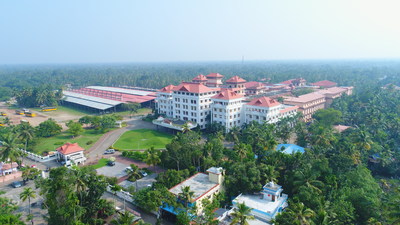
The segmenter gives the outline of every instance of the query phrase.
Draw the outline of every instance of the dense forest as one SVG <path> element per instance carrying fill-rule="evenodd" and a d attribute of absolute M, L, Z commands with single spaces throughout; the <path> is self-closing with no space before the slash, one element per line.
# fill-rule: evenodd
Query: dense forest
<path fill-rule="evenodd" d="M 104 85 L 117 86 L 122 85 L 148 87 L 149 88 L 160 88 L 170 84 L 177 84 L 183 80 L 188 81 L 198 74 L 207 74 L 213 72 L 217 72 L 224 75 L 226 80 L 234 75 L 238 75 L 247 80 L 257 81 L 265 78 L 271 82 L 278 82 L 297 77 L 302 77 L 311 82 L 328 79 L 337 82 L 341 85 L 350 85 L 361 84 L 365 81 L 371 79 L 376 80 L 385 78 L 390 82 L 398 82 L 397 77 L 400 73 L 400 64 L 396 61 L 281 61 L 228 62 L 182 63 L 160 63 L 148 64 L 144 63 L 130 64 L 88 64 L 66 65 L 6 65 L 0 66 L 0 86 L 15 89 L 20 89 L 26 87 L 38 86 L 44 84 L 57 84 L 61 85 L 70 84 L 77 87 L 89 85 Z"/>
<path fill-rule="evenodd" d="M 143 157 L 149 165 L 159 165 L 168 170 L 159 175 L 152 187 L 143 189 L 134 195 L 135 202 L 145 210 L 157 211 L 166 202 L 173 205 L 174 200 L 167 190 L 198 171 L 204 172 L 208 168 L 212 166 L 222 167 L 226 170 L 224 183 L 226 190 L 213 200 L 204 204 L 206 209 L 204 214 L 196 218 L 187 218 L 191 215 L 185 212 L 177 217 L 177 224 L 187 224 L 193 219 L 195 224 L 216 224 L 212 217 L 213 209 L 231 205 L 231 199 L 241 193 L 257 193 L 266 182 L 273 181 L 283 186 L 290 199 L 288 208 L 275 219 L 275 224 L 287 225 L 296 224 L 400 224 L 400 135 L 400 92 L 396 85 L 400 86 L 400 64 L 396 61 L 351 61 L 281 62 L 270 62 L 159 64 L 124 64 L 102 65 L 4 66 L 0 68 L 0 85 L 6 90 L 31 90 L 35 93 L 36 88 L 48 83 L 61 85 L 70 84 L 76 87 L 88 85 L 128 85 L 158 88 L 171 83 L 176 84 L 183 80 L 189 80 L 199 73 L 219 72 L 227 77 L 238 75 L 248 80 L 260 80 L 266 78 L 271 82 L 277 82 L 296 77 L 302 77 L 311 82 L 326 79 L 336 82 L 340 85 L 355 85 L 354 94 L 337 99 L 333 103 L 331 109 L 318 111 L 313 117 L 313 123 L 304 123 L 296 117 L 281 121 L 274 125 L 253 123 L 232 129 L 229 133 L 224 133 L 224 128 L 210 125 L 204 132 L 186 130 L 175 136 L 164 152 L 148 149 Z M 91 211 L 85 211 L 78 202 L 90 203 L 87 193 L 95 189 L 91 179 L 99 179 L 94 174 L 87 177 L 87 186 L 72 197 L 79 200 L 59 205 L 55 204 L 51 183 L 44 183 L 41 188 L 47 193 L 46 200 L 53 209 L 59 207 L 71 213 L 72 208 L 77 207 L 81 210 L 76 219 L 86 224 L 96 224 L 86 219 Z M 306 148 L 305 153 L 287 154 L 276 150 L 276 144 L 286 142 L 291 136 L 296 137 L 295 143 Z M 341 133 L 332 129 L 337 123 L 351 127 Z M 51 177 L 64 176 L 65 170 L 52 170 Z M 227 141 L 235 144 L 233 148 L 228 148 L 223 144 Z M 102 177 L 99 181 L 103 190 L 106 182 Z M 95 207 L 111 208 L 104 202 Z M 71 186 L 66 186 L 70 194 L 76 190 Z M 190 212 L 188 204 L 180 205 Z M 54 222 L 62 217 L 54 214 Z M 73 179 L 80 178 L 78 173 Z"/>

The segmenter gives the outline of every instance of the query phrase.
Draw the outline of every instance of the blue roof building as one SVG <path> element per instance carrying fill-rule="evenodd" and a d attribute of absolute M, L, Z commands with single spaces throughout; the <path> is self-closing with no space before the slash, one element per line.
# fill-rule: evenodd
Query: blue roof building
<path fill-rule="evenodd" d="M 281 151 L 287 154 L 293 154 L 297 152 L 304 153 L 305 151 L 303 147 L 293 144 L 281 144 L 277 145 L 276 149 L 277 151 Z"/>

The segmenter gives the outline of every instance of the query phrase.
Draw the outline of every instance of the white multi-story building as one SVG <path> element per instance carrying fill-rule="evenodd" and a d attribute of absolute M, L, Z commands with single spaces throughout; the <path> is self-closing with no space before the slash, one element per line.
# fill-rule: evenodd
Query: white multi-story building
<path fill-rule="evenodd" d="M 281 117 L 292 116 L 297 112 L 297 106 L 290 106 L 281 104 L 275 100 L 265 97 L 254 99 L 246 104 L 244 95 L 245 91 L 245 80 L 237 76 L 228 79 L 225 86 L 221 87 L 222 83 L 221 80 L 223 76 L 217 73 L 213 73 L 206 76 L 200 74 L 190 82 L 183 82 L 177 86 L 170 85 L 160 90 L 157 94 L 157 109 L 159 113 L 173 119 L 195 122 L 203 130 L 208 122 L 215 122 L 225 126 L 227 131 L 236 126 L 240 127 L 245 123 L 255 120 L 261 123 L 265 121 L 272 123 L 278 122 Z"/>
<path fill-rule="evenodd" d="M 243 124 L 243 112 L 244 96 L 233 91 L 228 89 L 225 89 L 218 94 L 212 97 L 212 114 L 211 121 L 224 125 L 227 131 L 236 126 L 239 127 Z"/>
<path fill-rule="evenodd" d="M 175 86 L 173 85 L 169 85 L 161 89 L 157 92 L 157 105 L 159 114 L 163 114 L 167 116 L 168 117 L 172 117 L 173 115 L 173 100 L 172 95 L 173 91 L 172 91 Z"/>
<path fill-rule="evenodd" d="M 297 112 L 298 107 L 296 106 L 286 105 L 282 104 L 275 100 L 264 96 L 259 98 L 254 99 L 245 105 L 245 123 L 249 123 L 254 120 L 260 123 L 266 121 L 269 123 L 274 123 L 278 122 L 281 118 L 289 116 L 294 116 Z"/>
<path fill-rule="evenodd" d="M 218 88 L 210 88 L 200 83 L 195 83 L 183 82 L 177 86 L 172 89 L 173 109 L 173 118 L 180 119 L 186 121 L 192 121 L 198 124 L 201 129 L 205 128 L 206 122 L 207 124 L 206 118 L 211 112 L 211 106 L 210 106 L 212 102 L 211 97 L 219 93 L 220 89 Z"/>

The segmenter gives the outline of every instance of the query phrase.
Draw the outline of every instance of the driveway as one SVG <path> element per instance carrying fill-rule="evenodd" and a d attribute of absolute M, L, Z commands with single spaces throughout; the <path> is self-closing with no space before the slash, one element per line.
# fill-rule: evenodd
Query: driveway
<path fill-rule="evenodd" d="M 138 190 L 140 190 L 149 186 L 149 185 L 151 186 L 155 181 L 156 183 L 155 177 L 156 179 L 157 175 L 158 174 L 155 173 L 151 174 L 138 180 L 137 179 L 137 184 Z M 118 184 L 126 188 L 130 186 L 134 186 L 136 189 L 136 182 L 131 182 L 127 180 L 125 180 Z"/>
<path fill-rule="evenodd" d="M 111 177 L 115 177 L 120 178 L 125 176 L 128 174 L 125 172 L 125 168 L 128 167 L 129 167 L 129 165 L 118 162 L 117 163 L 116 161 L 114 166 L 109 166 L 107 165 L 98 169 L 97 170 L 97 174 L 106 176 Z"/>
<path fill-rule="evenodd" d="M 103 135 L 91 148 L 87 150 L 85 154 L 88 159 L 87 162 L 97 162 L 101 157 L 106 149 L 107 149 L 114 144 L 123 133 L 130 130 L 143 129 L 155 129 L 155 125 L 151 123 L 144 121 L 141 120 L 141 117 L 137 117 L 129 120 L 126 120 L 128 126 L 126 127 L 111 131 Z"/>
<path fill-rule="evenodd" d="M 43 218 L 43 216 L 47 215 L 47 210 L 41 209 L 40 205 L 43 201 L 43 197 L 39 195 L 39 189 L 36 189 L 35 186 L 34 181 L 28 181 L 26 185 L 24 185 L 21 187 L 17 188 L 13 188 L 9 183 L 0 187 L 0 191 L 4 191 L 6 193 L 0 196 L 2 197 L 6 197 L 10 199 L 15 203 L 16 203 L 18 207 L 15 213 L 21 213 L 23 221 L 27 220 L 26 219 L 26 215 L 28 214 L 28 201 L 23 202 L 20 198 L 19 196 L 22 191 L 27 187 L 31 187 L 36 193 L 36 198 L 31 199 L 31 204 L 36 202 L 36 205 L 31 207 L 31 211 L 34 216 L 34 224 L 39 225 L 43 225 L 47 224 Z M 19 181 L 22 179 L 18 179 Z"/>

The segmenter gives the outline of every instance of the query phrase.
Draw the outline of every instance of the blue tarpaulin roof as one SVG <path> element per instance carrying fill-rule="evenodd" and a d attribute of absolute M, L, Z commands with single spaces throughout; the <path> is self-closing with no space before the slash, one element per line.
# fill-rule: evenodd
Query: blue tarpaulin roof
<path fill-rule="evenodd" d="M 284 153 L 288 154 L 292 154 L 297 152 L 304 153 L 305 151 L 303 147 L 293 144 L 279 144 L 278 146 L 277 144 L 276 150 L 278 151 L 283 150 Z"/>

